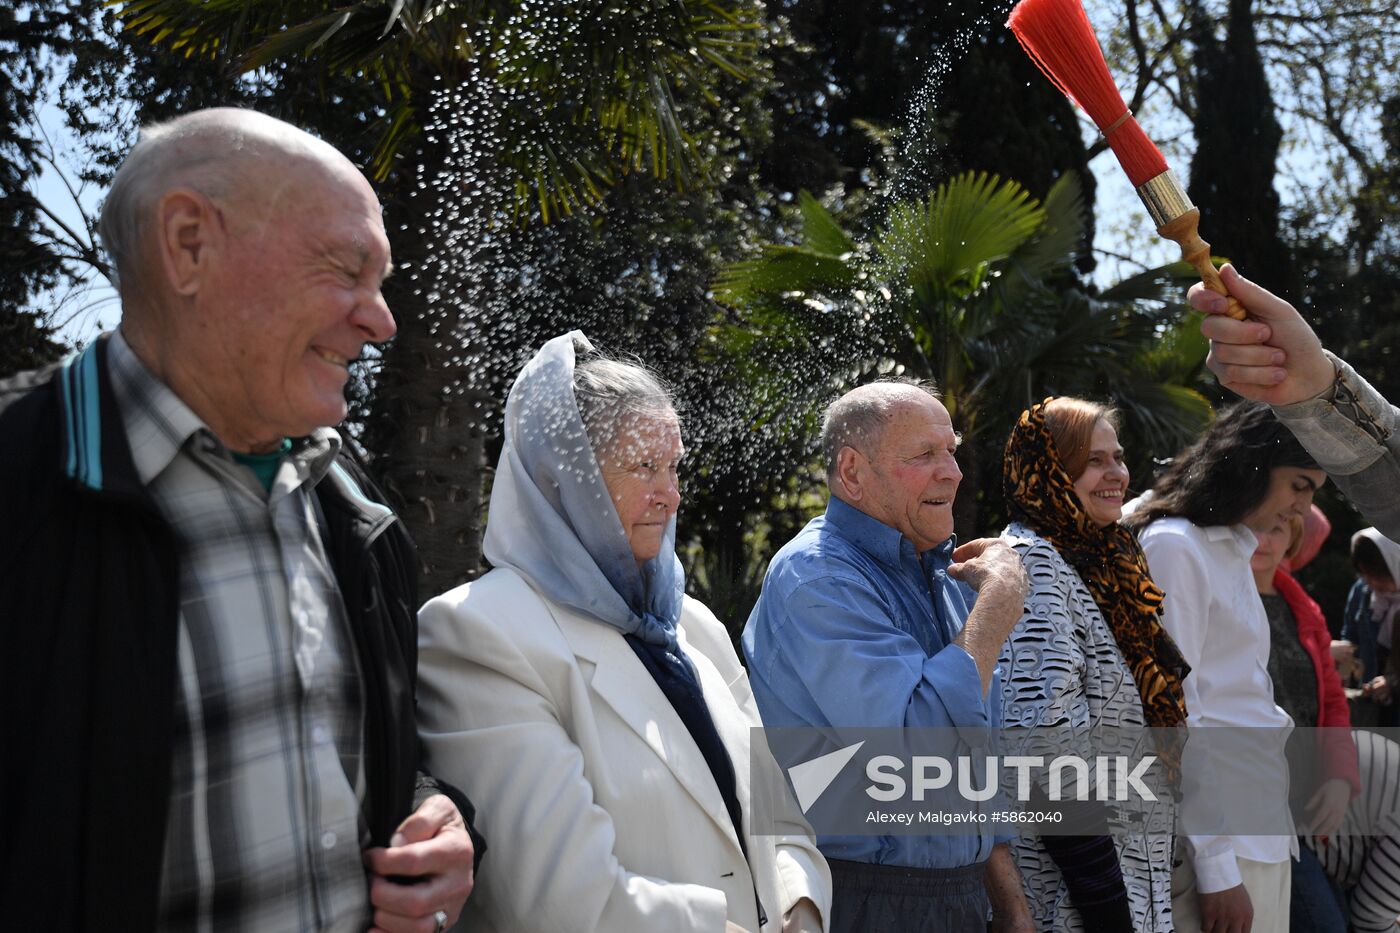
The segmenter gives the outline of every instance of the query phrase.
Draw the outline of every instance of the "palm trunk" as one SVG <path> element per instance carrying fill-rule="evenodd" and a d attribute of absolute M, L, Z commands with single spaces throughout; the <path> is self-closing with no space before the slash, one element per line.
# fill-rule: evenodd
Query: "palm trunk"
<path fill-rule="evenodd" d="M 473 208 L 452 174 L 457 155 L 443 133 L 421 132 L 401 164 L 424 166 L 435 175 L 423 179 L 404 171 L 384 195 L 397 273 L 385 283 L 385 295 L 399 325 L 398 336 L 385 352 L 377 381 L 373 410 L 367 426 L 367 446 L 380 453 L 373 466 L 419 548 L 421 601 L 476 577 L 483 570 L 481 549 L 487 474 L 485 451 L 498 403 L 477 371 L 480 339 L 465 337 L 466 332 L 480 333 L 476 300 L 481 297 L 465 278 L 485 257 L 466 257 L 446 239 L 459 231 L 450 218 Z"/>
<path fill-rule="evenodd" d="M 399 336 L 385 356 L 378 384 L 373 423 L 375 431 L 374 448 L 382 452 L 375 466 L 415 542 L 420 556 L 420 602 L 480 574 L 486 472 L 484 411 L 491 400 L 482 393 L 459 393 L 460 372 L 446 360 L 429 328 L 423 300 L 397 288 L 390 299 L 400 324 Z"/>

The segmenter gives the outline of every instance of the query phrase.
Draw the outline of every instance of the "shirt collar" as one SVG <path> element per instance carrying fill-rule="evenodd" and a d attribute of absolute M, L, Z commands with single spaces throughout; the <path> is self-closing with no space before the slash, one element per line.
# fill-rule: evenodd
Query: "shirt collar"
<path fill-rule="evenodd" d="M 202 420 L 164 383 L 153 374 L 136 355 L 118 328 L 109 339 L 108 357 L 114 392 L 126 431 L 134 465 L 141 485 L 149 485 L 175 458 L 193 436 L 206 453 L 232 460 L 229 452 Z M 340 449 L 341 439 L 333 428 L 318 428 L 309 436 L 294 440 L 287 457 L 296 465 L 297 485 L 308 482 L 314 485 L 326 474 Z"/>
<path fill-rule="evenodd" d="M 1244 524 L 1236 524 L 1228 526 L 1209 526 L 1203 529 L 1206 539 L 1213 542 L 1231 542 L 1238 551 L 1247 557 L 1251 556 L 1258 545 L 1258 540 L 1254 533 Z"/>
<path fill-rule="evenodd" d="M 212 435 L 199 417 L 167 386 L 150 372 L 135 354 L 118 328 L 109 341 L 108 356 L 113 388 L 125 428 L 138 478 L 146 486 L 168 466 L 191 436 L 202 431 Z"/>
<path fill-rule="evenodd" d="M 951 554 L 956 545 L 956 535 L 952 536 L 923 555 L 918 555 L 912 543 L 899 531 L 832 495 L 826 510 L 826 520 L 844 537 L 879 560 L 893 567 L 898 567 L 905 557 L 923 560 L 931 557 L 947 563 L 951 561 Z"/>

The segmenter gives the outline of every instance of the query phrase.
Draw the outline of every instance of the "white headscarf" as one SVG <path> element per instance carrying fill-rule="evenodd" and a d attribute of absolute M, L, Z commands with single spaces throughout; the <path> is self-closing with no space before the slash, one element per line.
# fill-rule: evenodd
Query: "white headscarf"
<path fill-rule="evenodd" d="M 1379 623 L 1377 638 L 1379 644 L 1388 648 L 1392 646 L 1395 620 L 1400 613 L 1400 591 L 1389 593 L 1379 593 L 1372 589 L 1371 596 L 1371 610 L 1373 618 Z M 1360 530 L 1353 535 L 1351 546 L 1354 551 L 1357 542 L 1364 538 L 1375 544 L 1383 558 L 1393 580 L 1400 586 L 1400 544 L 1384 536 L 1374 526 Z"/>
<path fill-rule="evenodd" d="M 677 520 L 671 516 L 659 554 L 639 567 L 607 489 L 578 407 L 573 384 L 575 351 L 590 352 L 593 347 L 579 330 L 549 340 L 521 371 L 508 396 L 505 413 L 504 444 L 494 479 L 484 541 L 484 555 L 494 566 L 514 568 L 555 601 L 647 641 L 676 651 L 676 626 L 683 602 L 684 574 L 674 549 Z"/>

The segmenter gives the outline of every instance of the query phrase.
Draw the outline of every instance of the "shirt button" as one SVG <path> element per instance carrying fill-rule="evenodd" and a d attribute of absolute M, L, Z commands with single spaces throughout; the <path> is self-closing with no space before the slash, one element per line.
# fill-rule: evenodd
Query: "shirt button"
<path fill-rule="evenodd" d="M 328 831 L 321 836 L 321 844 L 323 848 L 328 850 L 332 848 L 336 845 L 337 839 L 336 833 Z"/>
<path fill-rule="evenodd" d="M 313 728 L 312 735 L 313 741 L 317 744 L 326 744 L 329 740 L 329 731 L 323 726 L 318 725 Z"/>

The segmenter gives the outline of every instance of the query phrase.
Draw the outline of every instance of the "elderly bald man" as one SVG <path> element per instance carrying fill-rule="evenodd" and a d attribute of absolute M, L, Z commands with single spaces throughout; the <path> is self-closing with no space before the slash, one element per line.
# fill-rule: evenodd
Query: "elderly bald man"
<path fill-rule="evenodd" d="M 954 547 L 952 504 L 962 475 L 955 458 L 959 440 L 947 411 L 929 385 L 885 381 L 854 389 L 828 407 L 821 439 L 831 497 L 827 508 L 774 556 L 743 637 L 753 691 L 766 727 L 866 728 L 997 727 L 1001 691 L 994 676 L 1001 646 L 1021 615 L 1028 584 L 1018 556 L 1001 541 L 982 539 Z M 1003 839 L 988 831 L 978 835 L 834 836 L 816 826 L 819 846 L 833 871 L 832 933 L 851 931 L 985 931 L 989 902 L 1001 929 L 1031 929 L 1031 919 L 1015 864 Z"/>
<path fill-rule="evenodd" d="M 406 532 L 330 429 L 345 417 L 348 366 L 368 344 L 388 340 L 396 327 L 379 289 L 391 262 L 378 202 L 367 180 L 336 149 L 289 125 L 252 112 L 217 108 L 146 129 L 116 175 L 102 213 L 101 234 L 119 275 L 121 326 L 61 364 L 0 383 L 0 488 L 4 531 L 0 545 L 0 743 L 7 757 L 0 778 L 0 917 L 12 929 L 440 930 L 455 920 L 472 885 L 474 848 L 466 799 L 419 773 L 413 704 L 416 648 L 414 553 Z"/>

